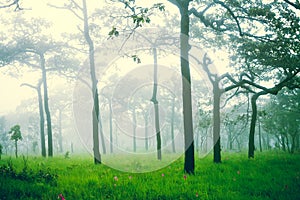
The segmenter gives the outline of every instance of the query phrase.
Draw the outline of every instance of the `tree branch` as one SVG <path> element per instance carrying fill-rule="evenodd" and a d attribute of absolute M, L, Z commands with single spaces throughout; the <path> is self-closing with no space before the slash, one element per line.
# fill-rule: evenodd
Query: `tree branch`
<path fill-rule="evenodd" d="M 2 8 L 6 8 L 10 7 L 14 5 L 16 5 L 16 7 L 14 11 L 21 10 L 23 10 L 23 8 L 21 8 L 19 4 L 19 0 L 14 0 L 13 2 L 7 5 L 1 6 L 0 5 L 0 10 Z"/>
<path fill-rule="evenodd" d="M 47 5 L 54 8 L 59 9 L 67 10 L 73 13 L 79 20 L 83 21 L 84 20 L 83 17 L 82 17 L 78 14 L 71 8 L 69 8 L 65 6 L 56 6 L 49 3 Z M 81 9 L 83 8 L 79 7 L 80 10 L 83 10 Z"/>
<path fill-rule="evenodd" d="M 288 0 L 284 0 L 284 2 L 285 2 L 297 9 L 300 9 L 300 5 L 298 1 L 295 2 L 297 3 L 294 3 Z"/>

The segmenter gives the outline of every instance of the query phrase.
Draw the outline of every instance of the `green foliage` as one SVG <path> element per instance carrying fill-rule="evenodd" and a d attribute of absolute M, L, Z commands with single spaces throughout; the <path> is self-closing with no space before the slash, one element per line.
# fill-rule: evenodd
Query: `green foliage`
<path fill-rule="evenodd" d="M 114 170 L 104 165 L 93 165 L 91 159 L 87 157 L 66 159 L 62 157 L 55 157 L 51 159 L 34 158 L 34 157 L 28 159 L 28 167 L 26 174 L 21 176 L 24 165 L 24 161 L 15 159 L 10 162 L 8 157 L 0 161 L 0 185 L 1 197 L 5 199 L 57 199 L 58 194 L 62 194 L 67 199 L 185 199 L 218 199 L 222 200 L 241 199 L 262 199 L 266 200 L 270 199 L 298 199 L 300 192 L 300 174 L 297 166 L 300 158 L 300 154 L 294 155 L 288 155 L 284 153 L 274 152 L 268 152 L 266 153 L 260 153 L 255 160 L 248 160 L 244 154 L 232 154 L 224 153 L 224 159 L 223 163 L 217 165 L 212 163 L 211 155 L 203 159 L 196 160 L 198 168 L 195 175 L 187 175 L 183 173 L 182 168 L 183 160 L 179 159 L 167 167 L 163 169 L 149 173 L 138 174 L 126 173 Z M 121 158 L 126 162 L 126 158 Z"/>
<path fill-rule="evenodd" d="M 277 96 L 272 98 L 270 102 L 265 106 L 265 113 L 262 117 L 262 121 L 264 130 L 268 133 L 276 136 L 278 140 L 278 146 L 280 146 L 285 150 L 287 149 L 290 153 L 294 153 L 296 150 L 300 150 L 299 144 L 297 141 L 297 137 L 299 137 L 300 123 L 300 103 L 299 105 L 300 99 L 300 90 L 298 89 L 293 91 L 285 90 L 281 91 Z"/>
<path fill-rule="evenodd" d="M 17 142 L 18 140 L 22 140 L 21 130 L 20 129 L 20 125 L 16 125 L 12 127 L 11 128 L 9 132 L 9 134 L 13 134 L 11 136 L 11 140 L 13 140 Z"/>
<path fill-rule="evenodd" d="M 67 159 L 70 158 L 70 153 L 71 152 L 67 151 L 64 156 L 66 160 Z"/>
<path fill-rule="evenodd" d="M 141 59 L 136 55 L 132 55 L 131 57 L 132 57 L 134 62 L 139 63 L 137 64 L 141 63 Z"/>

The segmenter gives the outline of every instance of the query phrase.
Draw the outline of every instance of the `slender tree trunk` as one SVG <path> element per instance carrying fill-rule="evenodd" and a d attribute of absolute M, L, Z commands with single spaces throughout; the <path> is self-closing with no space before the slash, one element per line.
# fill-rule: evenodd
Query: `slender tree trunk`
<path fill-rule="evenodd" d="M 181 16 L 180 27 L 181 25 L 180 44 L 181 67 L 182 83 L 182 92 L 183 106 L 184 136 L 185 152 L 184 167 L 184 171 L 189 174 L 194 174 L 195 163 L 194 152 L 194 142 L 193 127 L 192 108 L 191 85 L 191 80 L 189 62 L 189 51 L 190 47 L 189 42 L 189 5 L 190 1 L 188 0 L 186 1 L 180 1 L 180 8 L 179 6 Z"/>
<path fill-rule="evenodd" d="M 196 152 L 199 152 L 199 136 L 200 134 L 198 130 L 195 134 L 196 134 L 195 141 L 196 145 L 195 143 L 196 148 Z"/>
<path fill-rule="evenodd" d="M 267 132 L 266 137 L 267 142 L 266 140 L 267 149 L 270 150 L 270 144 L 269 146 L 270 142 L 269 134 Z"/>
<path fill-rule="evenodd" d="M 74 153 L 73 142 L 71 142 L 71 153 Z"/>
<path fill-rule="evenodd" d="M 62 154 L 63 150 L 63 144 L 62 129 L 62 112 L 60 108 L 59 111 L 59 126 L 58 124 L 59 132 L 59 142 L 58 140 L 59 148 L 59 152 L 61 152 Z"/>
<path fill-rule="evenodd" d="M 291 153 L 290 144 L 289 139 L 287 134 L 285 134 L 286 142 L 286 146 L 289 153 Z"/>
<path fill-rule="evenodd" d="M 300 149 L 300 134 L 297 134 L 296 136 L 296 140 L 295 149 L 298 150 Z"/>
<path fill-rule="evenodd" d="M 258 125 L 259 131 L 258 130 L 259 134 L 259 142 L 260 152 L 262 152 L 262 141 L 261 130 L 261 126 L 260 121 L 258 121 Z"/>
<path fill-rule="evenodd" d="M 103 130 L 102 122 L 101 117 L 101 113 L 99 108 L 98 120 L 99 122 L 99 131 L 101 139 L 101 143 L 103 152 L 103 154 L 106 154 L 106 147 L 104 135 Z M 98 102 L 99 104 L 99 101 Z"/>
<path fill-rule="evenodd" d="M 52 135 L 52 131 L 51 116 L 48 101 L 48 92 L 47 81 L 47 77 L 45 65 L 45 59 L 43 54 L 40 54 L 41 67 L 42 71 L 42 75 L 44 94 L 44 105 L 46 116 L 47 124 L 48 142 L 48 155 L 49 157 L 53 157 L 53 146 Z"/>
<path fill-rule="evenodd" d="M 171 131 L 172 147 L 172 152 L 174 153 L 176 152 L 175 145 L 174 130 L 174 126 L 175 110 L 175 95 L 172 99 L 172 107 L 171 122 Z"/>
<path fill-rule="evenodd" d="M 97 81 L 95 68 L 94 53 L 94 45 L 92 40 L 91 39 L 89 34 L 88 19 L 87 11 L 86 0 L 82 0 L 83 5 L 83 9 L 82 9 L 84 17 L 84 36 L 89 46 L 89 58 L 90 70 L 92 85 L 93 106 L 92 115 L 93 135 L 93 142 L 94 162 L 96 164 L 101 164 L 101 156 L 99 148 L 99 101 L 98 96 Z"/>
<path fill-rule="evenodd" d="M 220 135 L 220 122 L 221 124 L 220 117 L 220 104 L 221 92 L 219 86 L 219 80 L 218 82 L 217 78 L 213 84 L 213 88 L 214 100 L 213 105 L 214 103 L 213 110 L 213 133 L 214 151 L 214 163 L 221 163 L 221 154 Z"/>
<path fill-rule="evenodd" d="M 249 141 L 248 158 L 254 158 L 255 145 L 254 142 L 255 130 L 255 126 L 257 118 L 257 107 L 256 102 L 259 96 L 256 94 L 254 94 L 251 99 L 252 113 L 250 127 Z"/>
<path fill-rule="evenodd" d="M 133 118 L 133 150 L 135 153 L 137 149 L 136 140 L 136 130 L 137 126 L 136 122 L 137 124 L 136 117 L 136 112 L 134 107 L 132 112 Z"/>
<path fill-rule="evenodd" d="M 40 129 L 41 145 L 41 153 L 43 157 L 46 157 L 46 151 L 45 138 L 44 125 L 45 121 L 44 116 L 43 101 L 42 97 L 41 88 L 42 81 L 40 81 L 37 88 L 38 98 L 39 107 L 40 123 Z"/>
<path fill-rule="evenodd" d="M 293 154 L 295 152 L 295 148 L 296 144 L 295 145 L 296 141 L 296 135 L 295 134 L 291 136 L 292 141 L 290 142 L 292 142 L 291 145 L 291 153 Z"/>
<path fill-rule="evenodd" d="M 15 140 L 15 155 L 17 159 L 18 157 L 18 151 L 17 140 Z"/>
<path fill-rule="evenodd" d="M 286 151 L 286 145 L 285 136 L 282 135 L 281 138 L 282 146 L 282 150 L 285 151 Z"/>
<path fill-rule="evenodd" d="M 112 104 L 110 98 L 109 101 L 109 118 L 110 134 L 110 153 L 113 153 L 113 127 L 112 112 Z"/>
<path fill-rule="evenodd" d="M 149 148 L 148 131 L 148 114 L 147 112 L 144 116 L 145 126 L 145 148 L 147 152 Z"/>
<path fill-rule="evenodd" d="M 155 48 L 153 48 L 154 63 L 154 67 L 153 78 L 154 79 L 153 86 L 153 92 L 151 100 L 153 102 L 155 115 L 155 128 L 156 132 L 157 148 L 157 159 L 160 160 L 162 159 L 161 148 L 161 136 L 160 132 L 159 109 L 157 98 L 157 89 L 158 91 L 157 84 L 157 73 L 158 69 L 157 58 L 157 49 Z"/>
<path fill-rule="evenodd" d="M 231 130 L 229 130 L 228 137 L 228 149 L 231 150 L 232 150 L 232 135 Z"/>

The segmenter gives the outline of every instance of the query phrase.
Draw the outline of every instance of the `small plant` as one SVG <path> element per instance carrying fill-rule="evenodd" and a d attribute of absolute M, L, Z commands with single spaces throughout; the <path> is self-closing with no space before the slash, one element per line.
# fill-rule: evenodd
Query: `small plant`
<path fill-rule="evenodd" d="M 64 156 L 66 158 L 64 159 L 69 159 L 70 157 L 70 153 L 71 152 L 67 151 Z"/>

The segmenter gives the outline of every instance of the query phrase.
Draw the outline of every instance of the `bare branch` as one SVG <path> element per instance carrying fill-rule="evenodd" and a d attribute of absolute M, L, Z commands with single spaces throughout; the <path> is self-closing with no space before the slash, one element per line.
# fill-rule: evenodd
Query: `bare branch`
<path fill-rule="evenodd" d="M 300 5 L 298 1 L 297 1 L 294 3 L 288 0 L 284 0 L 285 2 L 297 9 L 300 9 Z"/>
<path fill-rule="evenodd" d="M 15 7 L 14 11 L 23 10 L 23 8 L 21 8 L 19 4 L 19 0 L 14 0 L 13 2 L 7 5 L 1 6 L 0 5 L 0 10 L 2 8 L 6 8 L 10 7 L 14 5 L 16 5 L 16 9 Z"/>
<path fill-rule="evenodd" d="M 83 11 L 83 9 L 80 5 L 79 7 L 79 3 L 78 5 L 74 0 L 70 0 L 75 6 L 76 8 L 82 11 Z"/>
<path fill-rule="evenodd" d="M 83 21 L 84 20 L 83 17 L 82 17 L 78 14 L 72 9 L 65 6 L 56 6 L 48 3 L 47 5 L 54 8 L 59 9 L 67 10 L 73 13 L 79 20 Z M 79 9 L 82 10 L 82 8 Z"/>

